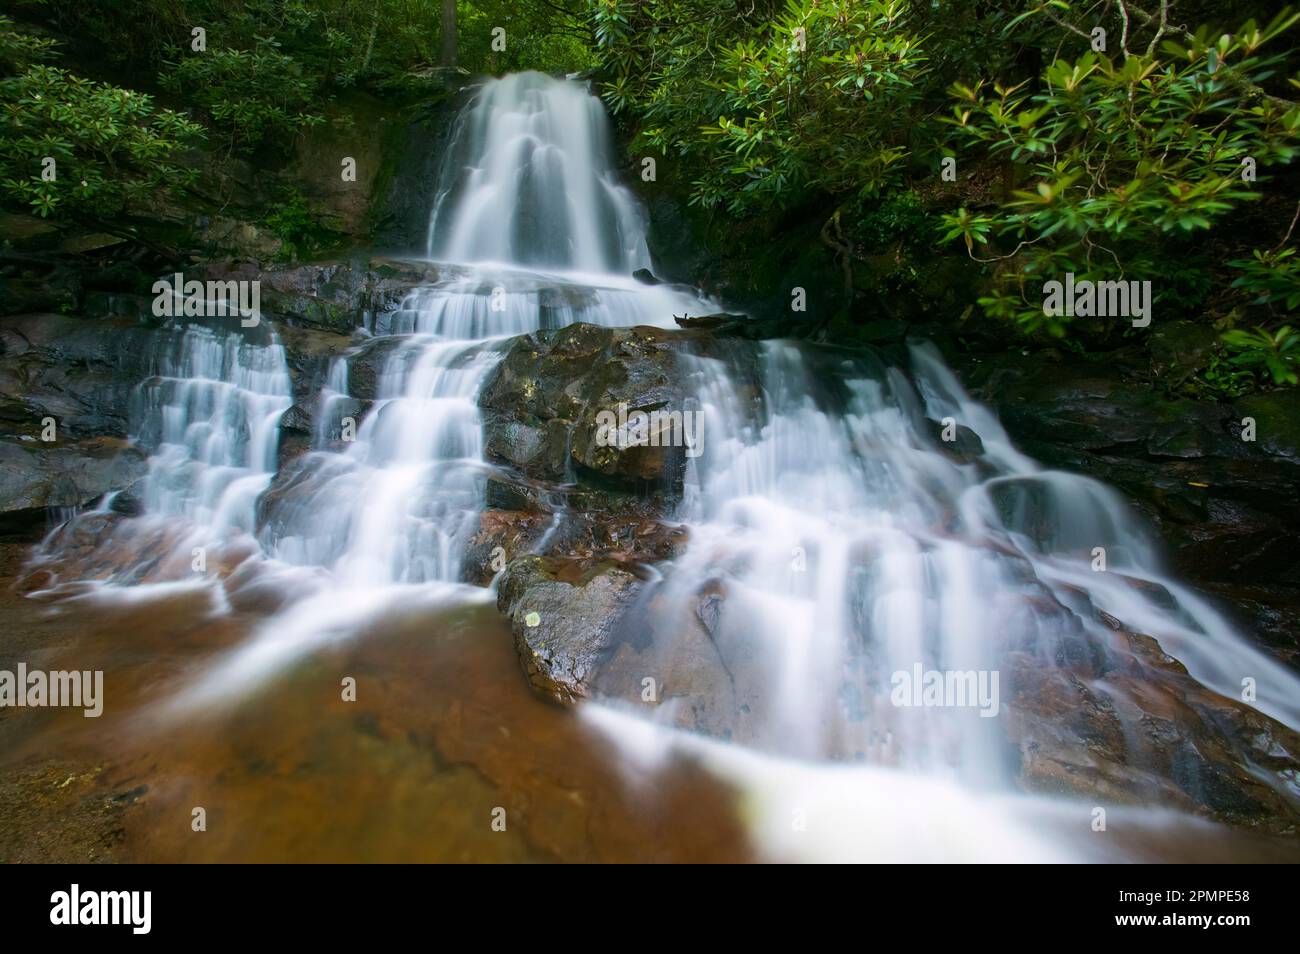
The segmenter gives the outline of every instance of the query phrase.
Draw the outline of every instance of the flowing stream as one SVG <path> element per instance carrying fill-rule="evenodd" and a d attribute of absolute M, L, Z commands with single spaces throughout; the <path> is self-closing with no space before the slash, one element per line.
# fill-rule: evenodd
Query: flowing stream
<path fill-rule="evenodd" d="M 780 857 L 1080 858 L 1090 851 L 1043 835 L 1042 816 L 1060 817 L 1059 802 L 1013 795 L 996 709 L 1008 702 L 1006 682 L 979 706 L 907 708 L 891 702 L 895 674 L 921 671 L 997 673 L 1012 651 L 1052 660 L 1089 637 L 1104 639 L 1098 610 L 1155 639 L 1204 685 L 1236 698 L 1242 672 L 1258 679 L 1258 709 L 1293 727 L 1300 725 L 1300 680 L 1242 640 L 1207 603 L 1163 573 L 1154 544 L 1114 491 L 1085 477 L 1045 470 L 1015 450 L 994 415 L 967 397 L 931 345 L 914 345 L 907 371 L 775 340 L 683 357 L 682 373 L 705 415 L 706 453 L 688 464 L 679 519 L 691 529 L 687 553 L 660 571 L 652 630 L 669 649 L 690 629 L 704 583 L 724 593 L 710 637 L 745 662 L 734 678 L 751 700 L 745 734 L 729 744 L 681 732 L 671 702 L 649 716 L 613 702 L 585 704 L 584 717 L 624 749 L 633 774 L 678 751 L 747 791 L 751 832 L 762 849 Z M 372 398 L 350 394 L 349 356 L 337 358 L 317 404 L 314 446 L 276 479 L 276 426 L 292 398 L 280 342 L 192 325 L 181 328 L 140 393 L 136 439 L 152 451 L 142 521 L 184 522 L 183 553 L 255 537 L 256 588 L 270 579 L 294 595 L 174 697 L 168 712 L 191 712 L 245 694 L 325 646 L 353 638 L 386 613 L 493 601 L 493 590 L 462 584 L 462 561 L 493 465 L 485 459 L 478 393 L 512 336 L 580 321 L 606 326 L 674 326 L 673 315 L 720 310 L 689 290 L 634 281 L 633 271 L 652 267 L 641 210 L 615 174 L 610 129 L 601 104 L 580 84 L 524 73 L 485 83 L 460 115 L 443 164 L 425 254 L 448 267 L 445 279 L 413 291 L 397 310 L 375 317 L 365 348 L 385 348 Z M 886 837 L 848 825 L 800 841 L 787 820 L 792 811 L 842 815 L 863 804 L 902 833 Z M 983 450 L 962 455 L 936 435 L 946 420 L 979 438 Z M 1105 551 L 1106 572 L 1095 570 L 1096 547 Z"/>

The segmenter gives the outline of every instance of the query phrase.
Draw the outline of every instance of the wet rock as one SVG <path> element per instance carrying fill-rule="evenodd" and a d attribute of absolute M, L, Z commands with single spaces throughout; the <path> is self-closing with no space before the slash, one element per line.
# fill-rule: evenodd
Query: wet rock
<path fill-rule="evenodd" d="M 569 703 L 591 695 L 591 683 L 603 659 L 607 657 L 616 641 L 622 618 L 633 609 L 644 584 L 636 576 L 614 563 L 599 563 L 591 567 L 580 561 L 529 556 L 510 563 L 499 584 L 498 607 L 509 617 L 517 653 L 531 687 L 558 702 Z"/>
<path fill-rule="evenodd" d="M 348 393 L 351 397 L 372 402 L 378 395 L 384 370 L 391 356 L 404 346 L 404 341 L 398 336 L 376 338 L 362 343 L 358 348 L 347 355 L 347 379 Z"/>
<path fill-rule="evenodd" d="M 256 280 L 260 282 L 261 310 L 271 318 L 278 318 L 296 326 L 347 335 L 360 324 L 365 301 L 367 271 L 363 265 L 349 262 L 326 262 L 259 269 L 250 263 L 234 267 L 208 266 L 204 276 L 208 280 Z"/>
<path fill-rule="evenodd" d="M 414 288 L 437 283 L 445 277 L 447 269 L 430 263 L 389 258 L 331 260 L 261 268 L 251 262 L 209 265 L 197 276 L 206 280 L 257 280 L 260 284 L 261 307 L 266 317 L 297 327 L 347 336 L 366 324 L 368 317 L 392 309 Z"/>
<path fill-rule="evenodd" d="M 144 494 L 146 478 L 142 477 L 112 496 L 108 509 L 113 513 L 125 516 L 137 516 L 145 511 Z"/>
<path fill-rule="evenodd" d="M 375 182 L 375 200 L 371 207 L 372 246 L 381 249 L 423 249 L 428 241 L 429 210 L 433 208 L 441 179 L 438 169 L 448 155 L 448 141 L 455 126 L 455 117 L 473 90 L 463 90 L 470 78 L 458 71 L 432 67 L 425 67 L 403 75 L 398 82 L 415 101 L 388 123 L 387 140 L 380 152 L 382 165 Z M 383 98 L 392 100 L 399 90 L 391 90 Z"/>
<path fill-rule="evenodd" d="M 606 478 L 615 486 L 632 489 L 654 484 L 679 488 L 687 449 L 670 435 L 658 434 L 639 445 L 616 446 L 598 418 L 601 412 L 622 413 L 624 421 L 635 412 L 682 413 L 685 403 L 676 362 L 676 338 L 652 328 L 610 329 L 579 323 L 555 332 L 542 332 L 517 338 L 483 387 L 480 402 L 484 409 L 486 451 L 490 459 L 510 464 L 529 477 L 553 481 Z"/>
<path fill-rule="evenodd" d="M 511 476 L 503 472 L 488 474 L 485 487 L 485 504 L 488 508 L 509 511 L 525 511 L 539 513 L 547 510 L 542 501 L 542 497 L 545 492 L 540 485 L 526 479 Z"/>
<path fill-rule="evenodd" d="M 54 582 L 72 582 L 92 580 L 111 580 L 123 585 L 194 579 L 191 527 L 181 521 L 149 518 L 137 519 L 109 510 L 96 510 L 73 516 L 57 528 L 46 541 L 34 569 L 51 574 Z M 246 534 L 235 534 L 230 539 L 207 548 L 205 572 L 225 580 L 260 551 L 256 540 Z M 199 595 L 193 611 L 201 613 L 208 597 Z"/>
<path fill-rule="evenodd" d="M 326 385 L 333 361 L 357 345 L 353 336 L 294 326 L 282 321 L 274 321 L 273 324 L 284 350 L 295 403 L 306 407 L 315 406 L 321 389 Z"/>
<path fill-rule="evenodd" d="M 486 586 L 496 574 L 505 568 L 509 561 L 528 555 L 543 536 L 552 519 L 551 515 L 523 510 L 488 509 L 479 514 L 477 526 L 462 557 L 462 580 Z"/>
<path fill-rule="evenodd" d="M 1205 590 L 1217 597 L 1225 614 L 1239 623 L 1244 631 L 1252 632 L 1259 642 L 1296 668 L 1300 668 L 1300 604 L 1300 587 L 1279 585 L 1260 585 L 1247 582 L 1210 582 L 1202 584 Z M 1248 574 L 1239 579 L 1250 580 Z"/>
<path fill-rule="evenodd" d="M 282 414 L 279 423 L 279 435 L 277 451 L 277 469 L 282 470 L 293 460 L 310 449 L 316 426 L 309 410 L 298 404 L 294 404 Z"/>
<path fill-rule="evenodd" d="M 957 463 L 967 464 L 984 455 L 983 443 L 978 434 L 968 427 L 956 423 L 950 432 L 944 423 L 927 418 L 925 422 L 928 432 L 939 450 Z M 945 439 L 950 434 L 952 439 Z"/>
<path fill-rule="evenodd" d="M 0 533 L 27 534 L 38 531 L 50 517 L 62 509 L 87 506 L 108 493 L 129 487 L 144 475 L 147 469 L 143 453 L 113 437 L 45 444 L 39 441 L 0 441 Z"/>
<path fill-rule="evenodd" d="M 462 272 L 458 267 L 424 261 L 389 258 L 374 258 L 369 261 L 364 308 L 377 315 L 397 307 L 414 288 L 431 285 L 461 276 Z"/>
<path fill-rule="evenodd" d="M 313 414 L 313 420 L 318 422 L 322 429 L 326 443 L 323 449 L 338 452 L 345 450 L 349 439 L 354 440 L 363 420 L 372 410 L 375 402 L 348 397 L 340 397 L 328 403 L 326 408 Z M 350 431 L 352 438 L 345 438 Z"/>
<path fill-rule="evenodd" d="M 1157 803 L 1231 823 L 1276 832 L 1292 832 L 1300 822 L 1300 806 L 1291 795 L 1300 766 L 1300 735 L 1243 703 L 1219 695 L 1199 684 L 1149 636 L 1125 631 L 1116 620 L 1102 616 L 1115 635 L 1106 657 L 1111 662 L 1103 680 L 1073 667 L 1049 667 L 1026 652 L 1011 655 L 1006 729 L 1019 754 L 1021 783 L 1029 790 L 1079 795 L 1109 803 Z"/>
<path fill-rule="evenodd" d="M 129 411 L 136 386 L 152 372 L 152 355 L 176 333 L 127 319 L 111 317 L 97 319 L 55 314 L 34 314 L 0 318 L 0 410 L 10 434 L 38 437 L 46 417 L 55 419 L 59 436 L 77 439 L 98 436 L 126 437 L 129 427 Z"/>
<path fill-rule="evenodd" d="M 714 335 L 752 340 L 783 338 L 807 338 L 818 330 L 817 323 L 804 319 L 781 317 L 758 318 L 743 314 L 719 313 L 710 315 L 696 316 L 685 315 L 674 317 L 675 322 L 684 329 L 709 333 Z"/>
<path fill-rule="evenodd" d="M 148 325 L 157 323 L 158 319 L 153 313 L 153 298 L 148 296 L 106 291 L 91 291 L 86 294 L 81 309 L 82 314 L 95 318 L 128 318 L 139 324 Z"/>
<path fill-rule="evenodd" d="M 1252 449 L 1289 463 L 1300 464 L 1300 389 L 1293 388 L 1246 396 L 1233 403 L 1232 432 L 1242 444 L 1252 443 L 1258 445 Z M 1242 421 L 1248 417 L 1255 421 L 1255 442 L 1241 441 Z"/>
<path fill-rule="evenodd" d="M 642 268 L 634 271 L 632 274 L 633 279 L 643 284 L 652 286 L 662 284 L 661 280 L 655 277 L 649 269 Z"/>
<path fill-rule="evenodd" d="M 721 740 L 761 745 L 772 740 L 760 738 L 764 721 L 771 717 L 772 694 L 769 674 L 744 636 L 733 627 L 730 631 L 721 626 L 722 608 L 726 599 L 725 589 L 717 580 L 705 581 L 683 607 L 674 607 L 657 591 L 647 595 L 634 632 L 619 642 L 614 653 L 601 667 L 593 685 L 600 696 L 639 709 L 658 710 L 654 714 L 660 721 Z"/>
<path fill-rule="evenodd" d="M 1213 326 L 1202 322 L 1182 320 L 1155 323 L 1150 330 L 1147 346 L 1151 361 L 1151 370 L 1154 377 L 1170 385 L 1177 385 L 1209 365 L 1218 343 L 1219 333 Z"/>

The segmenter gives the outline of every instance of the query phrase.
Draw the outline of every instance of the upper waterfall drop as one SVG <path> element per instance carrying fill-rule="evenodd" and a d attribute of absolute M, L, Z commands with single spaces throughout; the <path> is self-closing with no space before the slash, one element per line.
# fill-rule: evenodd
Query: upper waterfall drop
<path fill-rule="evenodd" d="M 428 232 L 427 253 L 432 259 L 463 263 L 494 263 L 621 275 L 651 266 L 643 219 L 632 192 L 618 182 L 608 118 L 600 100 L 579 83 L 556 79 L 537 72 L 522 72 L 487 81 L 458 117 L 440 174 Z"/>

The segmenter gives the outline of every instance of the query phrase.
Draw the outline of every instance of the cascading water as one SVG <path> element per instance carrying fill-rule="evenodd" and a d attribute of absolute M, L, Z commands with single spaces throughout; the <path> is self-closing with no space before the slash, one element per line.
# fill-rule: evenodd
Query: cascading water
<path fill-rule="evenodd" d="M 608 125 L 600 102 L 578 84 L 561 82 L 527 71 L 486 84 L 459 121 L 443 169 L 429 229 L 429 256 L 436 260 L 548 267 L 626 276 L 650 263 L 641 214 L 630 192 L 616 180 Z"/>
<path fill-rule="evenodd" d="M 430 255 L 439 261 L 444 279 L 412 291 L 396 310 L 376 316 L 370 346 L 384 349 L 375 392 L 362 416 L 349 392 L 349 364 L 367 359 L 361 355 L 337 359 L 319 403 L 315 447 L 283 479 L 286 490 L 264 502 L 259 540 L 268 555 L 282 564 L 329 570 L 329 585 L 295 574 L 295 589 L 317 594 L 296 604 L 288 618 L 268 623 L 249 647 L 211 674 L 190 698 L 206 702 L 271 676 L 276 661 L 285 663 L 339 633 L 339 603 L 349 603 L 353 620 L 417 599 L 406 586 L 422 583 L 450 601 L 481 602 L 492 594 L 463 584 L 461 560 L 482 506 L 486 473 L 477 396 L 508 338 L 536 330 L 560 328 L 580 321 L 610 327 L 673 324 L 673 315 L 708 307 L 696 295 L 668 286 L 648 286 L 631 278 L 634 270 L 650 266 L 640 213 L 630 193 L 615 181 L 603 109 L 581 86 L 528 72 L 485 83 L 456 124 L 430 226 Z M 338 434 L 355 426 L 355 439 L 339 444 Z"/>
<path fill-rule="evenodd" d="M 256 498 L 268 485 L 275 470 L 279 418 L 290 405 L 290 381 L 283 349 L 274 339 L 268 343 L 251 340 L 237 331 L 223 331 L 190 324 L 173 336 L 157 359 L 157 375 L 144 383 L 137 394 L 138 442 L 153 449 L 143 497 L 146 511 L 167 518 L 182 517 L 216 535 L 232 530 L 252 533 Z"/>
<path fill-rule="evenodd" d="M 982 704 L 914 708 L 895 699 L 895 674 L 921 672 L 1009 673 L 1008 655 L 1018 651 L 1051 661 L 1106 638 L 1097 610 L 1157 639 L 1202 683 L 1228 696 L 1239 692 L 1240 673 L 1251 673 L 1259 683 L 1258 708 L 1286 724 L 1300 723 L 1296 678 L 1286 668 L 1245 644 L 1207 603 L 1161 573 L 1155 548 L 1117 493 L 1084 476 L 1044 470 L 1015 450 L 994 416 L 967 398 L 931 345 L 912 348 L 912 376 L 858 359 L 811 359 L 795 342 L 767 342 L 755 357 L 764 407 L 743 399 L 742 371 L 717 358 L 697 357 L 687 363 L 710 437 L 703 456 L 689 465 L 682 517 L 691 527 L 692 543 L 656 595 L 655 642 L 668 646 L 691 629 L 701 590 L 723 593 L 709 636 L 715 644 L 756 662 L 746 688 L 744 672 L 731 672 L 739 691 L 752 690 L 743 738 L 764 750 L 809 758 L 862 760 L 1001 782 L 999 709 L 1010 687 L 993 685 Z M 982 453 L 957 456 L 930 430 L 944 421 L 969 427 L 982 440 Z M 1097 547 L 1107 555 L 1106 573 L 1096 571 Z M 660 717 L 672 722 L 677 714 L 669 704 Z"/>
<path fill-rule="evenodd" d="M 912 349 L 910 375 L 867 360 L 770 341 L 684 356 L 682 369 L 705 417 L 705 454 L 688 462 L 679 519 L 690 527 L 690 544 L 654 588 L 650 628 L 664 658 L 709 615 L 707 640 L 740 664 L 728 672 L 742 716 L 728 746 L 672 731 L 610 703 L 584 706 L 587 718 L 635 750 L 682 746 L 752 792 L 761 814 L 756 833 L 776 851 L 817 856 L 871 848 L 833 837 L 816 848 L 790 848 L 776 818 L 798 801 L 866 798 L 910 830 L 946 812 L 992 832 L 957 855 L 987 858 L 992 837 L 1005 857 L 1055 859 L 1063 854 L 985 792 L 1003 796 L 1011 783 L 999 721 L 982 713 L 998 705 L 996 690 L 986 706 L 909 708 L 891 699 L 895 674 L 919 669 L 998 673 L 1012 653 L 1051 660 L 1104 636 L 1099 611 L 1158 641 L 1204 684 L 1232 696 L 1243 671 L 1259 679 L 1259 709 L 1291 725 L 1300 724 L 1297 678 L 1246 645 L 1206 603 L 1161 573 L 1155 551 L 1115 493 L 1087 478 L 1043 470 L 1015 450 L 994 416 L 966 397 L 933 348 Z M 147 520 L 185 520 L 205 539 L 257 532 L 259 573 L 292 580 L 293 598 L 176 700 L 183 708 L 234 697 L 329 641 L 349 638 L 385 612 L 492 600 L 492 590 L 462 585 L 462 558 L 483 503 L 487 463 L 477 396 L 509 337 L 581 321 L 606 326 L 673 325 L 673 315 L 717 309 L 688 290 L 638 283 L 631 273 L 651 266 L 640 210 L 616 179 L 604 110 L 582 86 L 527 72 L 484 84 L 457 121 L 430 219 L 428 249 L 443 278 L 411 292 L 398 309 L 376 316 L 367 342 L 334 363 L 318 401 L 313 449 L 276 475 L 276 422 L 292 400 L 282 347 L 190 326 L 141 390 L 140 443 L 155 448 L 144 498 Z M 933 433 L 946 419 L 977 434 L 983 448 L 958 454 Z M 368 361 L 377 369 L 373 388 L 361 394 L 353 372 Z M 658 721 L 683 724 L 672 698 L 657 710 Z M 1096 573 L 1090 562 L 1098 546 L 1108 555 L 1108 572 Z"/>
<path fill-rule="evenodd" d="M 384 361 L 375 401 L 350 447 L 342 453 L 313 454 L 286 513 L 277 514 L 263 540 L 274 555 L 291 562 L 334 567 L 345 582 L 369 584 L 460 580 L 459 558 L 481 502 L 485 474 L 477 393 L 498 359 L 497 345 L 509 337 L 581 321 L 611 327 L 645 324 L 671 326 L 673 313 L 699 308 L 698 298 L 664 286 L 648 287 L 631 279 L 633 270 L 650 265 L 639 212 L 629 192 L 614 180 L 607 128 L 599 103 L 580 86 L 525 72 L 485 84 L 457 122 L 430 225 L 430 256 L 451 263 L 446 280 L 413 291 L 398 308 L 375 319 L 375 335 L 402 339 Z M 345 357 L 331 377 L 337 387 L 322 407 L 323 428 L 338 431 L 335 415 L 349 406 L 336 398 L 347 378 Z M 522 270 L 519 265 L 546 266 L 547 272 Z"/>
<path fill-rule="evenodd" d="M 1108 645 L 1113 638 L 1104 616 L 1157 639 L 1201 684 L 1234 699 L 1244 673 L 1259 683 L 1255 707 L 1289 726 L 1300 724 L 1300 680 L 1287 668 L 1247 644 L 1207 602 L 1161 572 L 1157 549 L 1116 492 L 1084 476 L 1042 469 L 1015 449 L 995 417 L 967 397 L 932 345 L 912 347 L 910 376 L 864 359 L 815 354 L 795 343 L 776 341 L 685 361 L 690 383 L 705 414 L 706 452 L 688 465 L 681 517 L 690 527 L 691 544 L 634 613 L 656 649 L 641 664 L 646 671 L 672 673 L 700 658 L 700 625 L 707 627 L 706 646 L 722 658 L 734 715 L 711 727 L 740 746 L 645 727 L 647 707 L 608 700 L 583 709 L 590 722 L 626 745 L 638 774 L 653 773 L 671 753 L 698 758 L 745 791 L 755 836 L 778 857 L 812 860 L 1115 860 L 1075 834 L 1087 812 L 1067 801 L 1016 796 L 1016 766 L 1005 736 L 1006 706 L 1015 706 L 1017 656 L 1050 666 Z M 661 725 L 690 727 L 708 703 L 667 683 L 653 718 Z M 970 674 L 965 699 L 918 706 L 920 673 Z M 1087 686 L 1121 714 L 1132 708 L 1125 684 L 1102 674 Z M 981 439 L 979 452 L 957 453 L 942 442 L 941 427 L 959 423 Z M 1149 810 L 1129 819 L 1134 831 L 1162 831 L 1180 817 Z M 1297 797 L 1294 782 L 1285 772 L 1266 779 L 1283 800 Z M 1234 756 L 1246 766 L 1254 759 L 1243 745 Z M 1140 710 L 1124 728 L 1137 732 Z"/>
<path fill-rule="evenodd" d="M 150 454 L 146 476 L 128 491 L 135 498 L 131 507 L 142 511 L 118 543 L 121 550 L 134 551 L 132 560 L 115 561 L 107 581 L 118 584 L 153 582 L 193 571 L 206 574 L 209 555 L 215 565 L 225 547 L 241 541 L 250 545 L 256 524 L 256 503 L 275 475 L 279 420 L 291 403 L 291 384 L 283 347 L 265 327 L 250 331 L 222 323 L 211 326 L 177 320 L 158 332 L 159 347 L 150 357 L 153 373 L 136 388 L 130 413 L 133 440 Z M 40 550 L 43 556 L 57 558 L 64 548 L 70 524 L 56 528 Z M 108 496 L 99 511 L 105 513 L 122 504 L 120 492 Z M 73 580 L 72 591 L 83 588 Z"/>

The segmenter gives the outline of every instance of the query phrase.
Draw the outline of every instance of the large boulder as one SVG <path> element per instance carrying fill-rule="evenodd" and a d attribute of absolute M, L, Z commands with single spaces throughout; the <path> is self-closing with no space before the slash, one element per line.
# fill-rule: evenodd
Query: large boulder
<path fill-rule="evenodd" d="M 529 682 L 540 693 L 560 702 L 572 702 L 591 694 L 591 684 L 603 660 L 613 651 L 624 615 L 633 609 L 644 583 L 625 568 L 611 561 L 588 565 L 580 561 L 530 556 L 510 563 L 498 588 L 498 607 L 509 617 L 517 652 Z"/>
<path fill-rule="evenodd" d="M 617 442 L 602 427 L 601 412 L 627 417 L 636 412 L 680 413 L 688 409 L 677 364 L 676 339 L 672 333 L 652 328 L 612 329 L 581 323 L 556 331 L 531 334 L 516 339 L 487 382 L 480 398 L 485 414 L 485 439 L 487 456 L 534 478 L 559 481 L 585 477 L 633 490 L 655 485 L 672 490 L 679 487 L 688 449 L 670 435 L 660 434 L 644 442 Z"/>

